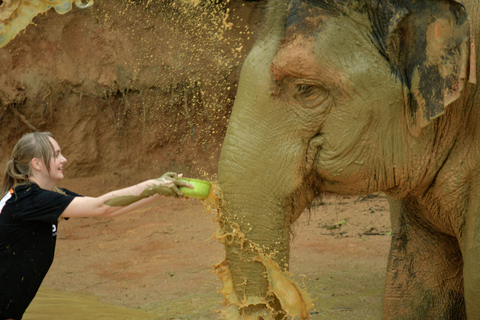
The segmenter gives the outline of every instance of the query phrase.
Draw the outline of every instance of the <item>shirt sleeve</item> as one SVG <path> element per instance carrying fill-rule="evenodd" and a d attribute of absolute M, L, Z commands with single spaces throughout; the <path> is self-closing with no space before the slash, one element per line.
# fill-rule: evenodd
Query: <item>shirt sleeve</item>
<path fill-rule="evenodd" d="M 32 192 L 25 200 L 18 203 L 15 211 L 21 220 L 28 221 L 39 221 L 55 223 L 66 208 L 76 196 L 68 193 L 64 194 L 39 188 L 39 187 L 34 188 L 26 192 Z"/>
<path fill-rule="evenodd" d="M 85 196 L 76 193 L 64 188 L 59 188 L 68 195 L 76 197 L 83 197 Z"/>

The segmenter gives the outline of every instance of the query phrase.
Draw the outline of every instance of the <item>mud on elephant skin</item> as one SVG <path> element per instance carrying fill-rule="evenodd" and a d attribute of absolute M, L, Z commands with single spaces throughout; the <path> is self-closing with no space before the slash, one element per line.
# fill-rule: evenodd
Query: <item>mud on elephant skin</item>
<path fill-rule="evenodd" d="M 270 2 L 264 31 L 246 59 L 242 71 L 237 95 L 219 163 L 219 181 L 223 194 L 221 224 L 227 259 L 221 264 L 227 308 L 224 314 L 227 318 L 260 319 L 308 318 L 311 305 L 307 296 L 285 277 L 280 280 L 270 276 L 273 272 L 288 274 L 290 226 L 314 198 L 326 192 L 351 195 L 383 191 L 389 196 L 395 212 L 395 228 L 388 265 L 384 306 L 384 319 L 465 319 L 480 319 L 480 169 L 477 164 L 480 152 L 478 73 L 475 67 L 479 62 L 474 48 L 479 38 L 480 5 L 478 1 L 423 0 L 411 1 L 387 0 L 275 0 Z M 279 290 L 283 283 L 287 290 Z"/>

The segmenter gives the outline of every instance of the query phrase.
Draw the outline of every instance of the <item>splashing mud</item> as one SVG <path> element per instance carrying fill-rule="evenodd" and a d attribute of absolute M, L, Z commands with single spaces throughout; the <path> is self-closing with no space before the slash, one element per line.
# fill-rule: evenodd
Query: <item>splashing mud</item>
<path fill-rule="evenodd" d="M 282 270 L 278 264 L 270 256 L 264 255 L 259 245 L 249 243 L 248 249 L 245 244 L 249 241 L 241 231 L 237 224 L 230 223 L 230 232 L 226 232 L 224 228 L 220 227 L 215 234 L 214 238 L 225 246 L 238 242 L 242 250 L 255 250 L 256 260 L 262 263 L 265 268 L 269 286 L 267 296 L 275 296 L 280 302 L 283 313 L 285 314 L 284 319 L 306 319 L 310 318 L 310 311 L 315 309 L 312 299 L 308 293 L 293 279 L 293 275 L 287 271 Z M 279 310 L 274 310 L 265 297 L 247 297 L 240 301 L 236 295 L 229 265 L 226 259 L 214 266 L 215 272 L 224 284 L 219 292 L 224 295 L 223 310 L 218 311 L 225 319 L 232 320 L 240 320 L 274 319 L 279 314 Z M 221 199 L 221 193 L 219 187 L 212 183 L 212 189 L 206 202 L 215 208 L 217 213 L 216 219 L 222 226 Z M 265 307 L 260 311 L 247 317 L 241 313 L 241 309 L 253 305 L 260 305 Z"/>

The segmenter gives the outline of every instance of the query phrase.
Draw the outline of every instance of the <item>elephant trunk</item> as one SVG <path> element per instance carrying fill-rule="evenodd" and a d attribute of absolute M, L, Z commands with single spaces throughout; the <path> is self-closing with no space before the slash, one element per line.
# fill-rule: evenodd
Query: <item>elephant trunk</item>
<path fill-rule="evenodd" d="M 280 36 L 273 34 L 256 44 L 244 62 L 236 98 L 220 157 L 218 172 L 219 185 L 222 191 L 219 220 L 221 226 L 217 237 L 226 247 L 226 260 L 217 266 L 217 273 L 224 282 L 222 292 L 226 299 L 223 313 L 227 319 L 283 319 L 288 316 L 294 319 L 307 319 L 313 306 L 310 296 L 296 284 L 288 270 L 290 245 L 290 225 L 303 210 L 309 201 L 314 197 L 312 161 L 319 146 L 318 138 L 305 141 L 307 134 L 301 136 L 292 118 L 292 111 L 287 108 L 279 108 L 271 104 L 272 85 L 270 77 L 270 63 L 275 55 Z"/>
<path fill-rule="evenodd" d="M 225 140 L 219 167 L 219 181 L 222 193 L 221 209 L 219 219 L 221 227 L 216 236 L 218 240 L 224 244 L 226 249 L 226 259 L 215 269 L 224 283 L 222 291 L 226 298 L 227 307 L 223 312 L 228 319 L 283 319 L 286 315 L 294 318 L 305 319 L 309 317 L 309 311 L 313 306 L 310 296 L 296 284 L 288 270 L 290 243 L 290 227 L 295 207 L 292 203 L 292 192 L 281 186 L 291 186 L 299 183 L 289 179 L 295 175 L 281 175 L 268 164 L 269 155 L 259 157 L 257 153 L 239 153 L 243 146 L 235 139 L 235 125 L 231 123 L 229 128 L 230 132 Z M 263 168 L 261 175 L 256 169 L 259 165 Z"/>

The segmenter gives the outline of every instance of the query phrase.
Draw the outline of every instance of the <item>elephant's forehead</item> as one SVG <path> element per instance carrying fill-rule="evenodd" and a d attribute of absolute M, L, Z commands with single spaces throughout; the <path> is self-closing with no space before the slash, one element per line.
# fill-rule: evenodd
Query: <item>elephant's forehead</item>
<path fill-rule="evenodd" d="M 275 80 L 279 81 L 287 77 L 307 78 L 312 79 L 322 77 L 332 72 L 326 72 L 325 67 L 318 63 L 314 53 L 314 39 L 310 37 L 305 37 L 301 35 L 297 35 L 278 50 L 272 62 L 271 70 Z"/>
<path fill-rule="evenodd" d="M 276 81 L 289 76 L 297 77 L 329 79 L 333 77 L 336 82 L 344 78 L 344 73 L 356 73 L 360 67 L 369 65 L 369 69 L 379 63 L 380 56 L 368 37 L 368 30 L 360 26 L 348 17 L 343 15 L 327 16 L 317 20 L 316 29 L 310 29 L 306 32 L 296 24 L 290 26 L 286 31 L 279 47 L 272 62 L 271 70 Z M 313 28 L 311 20 L 308 25 Z"/>
<path fill-rule="evenodd" d="M 341 29 L 344 25 L 346 21 L 338 18 L 347 18 L 356 28 L 360 27 L 370 32 L 372 27 L 368 12 L 365 8 L 359 5 L 360 2 L 355 0 L 291 0 L 288 5 L 285 20 L 285 37 L 294 36 L 298 34 L 302 34 L 306 36 L 316 36 L 324 30 L 325 26 L 330 22 L 337 23 Z"/>
<path fill-rule="evenodd" d="M 330 13 L 322 8 L 304 0 L 294 0 L 289 3 L 286 19 L 286 36 L 301 33 L 307 36 L 311 36 L 319 32 L 323 23 L 328 20 Z"/>

